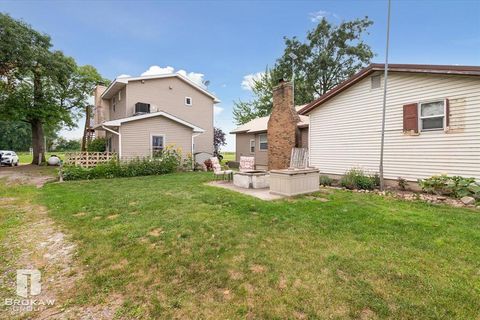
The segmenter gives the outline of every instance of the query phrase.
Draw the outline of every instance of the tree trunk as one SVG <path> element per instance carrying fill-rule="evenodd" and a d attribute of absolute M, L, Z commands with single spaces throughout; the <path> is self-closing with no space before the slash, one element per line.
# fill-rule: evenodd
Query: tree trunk
<path fill-rule="evenodd" d="M 89 137 L 90 121 L 91 109 L 92 108 L 88 105 L 85 110 L 87 111 L 85 113 L 86 117 L 84 131 L 82 140 L 81 151 L 85 151 L 87 150 L 87 146 L 90 141 L 88 141 Z"/>
<path fill-rule="evenodd" d="M 46 161 L 45 156 L 45 140 L 43 126 L 43 124 L 39 119 L 31 121 L 32 133 L 33 158 L 32 163 L 33 164 L 37 165 Z"/>

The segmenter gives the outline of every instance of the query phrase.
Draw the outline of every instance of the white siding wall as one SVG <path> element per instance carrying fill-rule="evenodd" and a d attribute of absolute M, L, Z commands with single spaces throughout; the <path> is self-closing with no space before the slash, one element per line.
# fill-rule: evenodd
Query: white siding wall
<path fill-rule="evenodd" d="M 385 149 L 385 177 L 391 179 L 401 177 L 412 180 L 442 173 L 480 178 L 480 77 L 417 74 L 409 73 L 390 73 L 389 77 L 387 107 Z M 381 89 L 370 89 L 370 76 L 313 110 L 310 114 L 310 145 L 311 165 L 320 169 L 321 173 L 340 174 L 353 167 L 359 167 L 371 172 L 378 172 L 381 134 L 381 118 L 383 91 L 383 78 Z M 450 129 L 447 133 L 443 131 L 422 132 L 417 137 L 403 134 L 403 105 L 421 101 L 448 98 L 450 103 Z"/>

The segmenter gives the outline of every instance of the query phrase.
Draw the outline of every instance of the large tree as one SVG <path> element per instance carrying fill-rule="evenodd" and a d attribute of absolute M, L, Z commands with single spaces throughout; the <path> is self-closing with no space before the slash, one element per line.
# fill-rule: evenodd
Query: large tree
<path fill-rule="evenodd" d="M 33 163 L 45 162 L 45 127 L 74 126 L 76 120 L 84 109 L 86 99 L 84 82 L 80 81 L 85 77 L 90 78 L 89 71 L 87 75 L 76 64 L 73 58 L 65 56 L 61 51 L 55 51 L 51 49 L 52 45 L 49 36 L 36 31 L 27 24 L 0 13 L 0 77 L 0 120 L 21 121 L 27 123 L 31 126 L 33 154 Z"/>
<path fill-rule="evenodd" d="M 271 112 L 272 104 L 272 89 L 280 78 L 292 79 L 292 63 L 291 52 L 297 56 L 295 63 L 295 104 L 300 105 L 311 102 L 357 72 L 371 61 L 374 54 L 371 49 L 362 39 L 372 22 L 366 18 L 343 22 L 338 25 L 333 25 L 325 19 L 321 20 L 313 30 L 308 31 L 305 41 L 301 41 L 297 37 L 289 38 L 285 37 L 285 47 L 283 55 L 279 58 L 271 69 L 267 69 L 261 78 L 254 80 L 252 89 L 253 97 L 252 101 L 241 101 L 235 102 L 234 115 L 237 124 L 243 124 L 254 118 L 267 115 Z"/>

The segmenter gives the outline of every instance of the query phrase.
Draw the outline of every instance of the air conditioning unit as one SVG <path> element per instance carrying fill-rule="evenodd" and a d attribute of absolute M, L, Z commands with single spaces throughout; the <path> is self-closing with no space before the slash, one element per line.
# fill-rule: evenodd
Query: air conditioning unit
<path fill-rule="evenodd" d="M 150 113 L 150 104 L 138 102 L 138 103 L 135 104 L 135 115 L 146 114 L 146 113 Z"/>

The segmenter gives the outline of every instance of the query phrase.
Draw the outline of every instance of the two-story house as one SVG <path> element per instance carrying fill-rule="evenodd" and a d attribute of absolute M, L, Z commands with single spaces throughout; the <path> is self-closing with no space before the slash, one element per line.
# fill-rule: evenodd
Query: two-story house
<path fill-rule="evenodd" d="M 98 86 L 95 90 L 94 95 L 95 101 L 94 126 L 96 137 L 106 137 L 108 151 L 118 153 L 120 159 L 125 160 L 153 156 L 169 144 L 181 149 L 184 156 L 189 153 L 193 154 L 196 161 L 200 163 L 213 154 L 214 116 L 214 105 L 220 101 L 212 94 L 186 77 L 179 74 L 168 74 L 164 75 L 117 78 L 108 87 Z"/>

